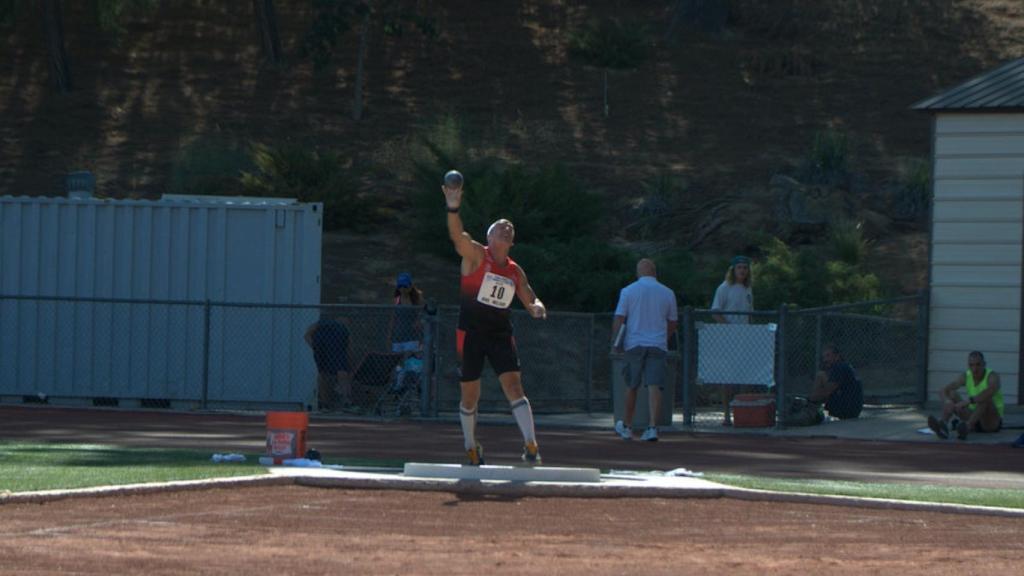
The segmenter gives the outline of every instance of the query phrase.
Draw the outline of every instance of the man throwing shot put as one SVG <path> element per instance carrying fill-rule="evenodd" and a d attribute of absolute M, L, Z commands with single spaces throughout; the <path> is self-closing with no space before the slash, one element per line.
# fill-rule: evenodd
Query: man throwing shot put
<path fill-rule="evenodd" d="M 462 364 L 460 381 L 461 387 L 460 420 L 469 464 L 478 466 L 484 463 L 483 451 L 475 436 L 481 376 L 486 357 L 496 373 L 524 439 L 523 461 L 530 465 L 539 465 L 541 460 L 536 439 L 532 410 L 521 383 L 520 367 L 508 308 L 516 295 L 533 318 L 546 318 L 546 309 L 531 287 L 523 270 L 508 256 L 514 240 L 514 226 L 506 219 L 497 220 L 487 230 L 487 247 L 475 241 L 464 229 L 459 213 L 463 192 L 463 176 L 454 169 L 445 175 L 442 187 L 446 202 L 448 231 L 456 251 L 461 257 L 460 314 L 457 332 L 457 348 Z"/>

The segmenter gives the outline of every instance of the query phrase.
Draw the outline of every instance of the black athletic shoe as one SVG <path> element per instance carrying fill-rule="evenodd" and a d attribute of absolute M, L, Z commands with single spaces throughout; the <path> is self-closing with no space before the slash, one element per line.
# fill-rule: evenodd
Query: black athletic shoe
<path fill-rule="evenodd" d="M 940 439 L 949 439 L 949 431 L 945 422 L 939 420 L 933 416 L 928 416 L 928 426 Z"/>
<path fill-rule="evenodd" d="M 966 422 L 960 421 L 957 427 L 957 436 L 959 440 L 966 440 L 969 432 L 968 426 Z"/>

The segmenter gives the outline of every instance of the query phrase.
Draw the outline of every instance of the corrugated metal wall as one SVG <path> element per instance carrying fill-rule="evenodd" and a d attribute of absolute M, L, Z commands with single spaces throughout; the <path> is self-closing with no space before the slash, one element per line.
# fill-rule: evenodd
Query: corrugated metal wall
<path fill-rule="evenodd" d="M 302 337 L 306 327 L 318 317 L 315 308 L 294 309 L 206 306 L 184 303 L 209 301 L 248 304 L 319 304 L 322 206 L 278 200 L 183 197 L 159 201 L 0 197 L 0 296 L 54 297 L 51 301 L 6 299 L 0 302 L 0 395 L 24 395 L 44 392 L 52 396 L 199 400 L 205 382 L 211 402 L 307 402 L 316 371 Z M 71 301 L 67 298 L 122 299 L 116 302 Z M 208 344 L 208 361 L 202 352 Z"/>
<path fill-rule="evenodd" d="M 935 118 L 934 195 L 932 245 L 929 349 L 929 400 L 935 400 L 935 392 L 965 370 L 968 351 L 979 350 L 985 353 L 988 366 L 1001 374 L 1003 392 L 1008 402 L 1017 403 L 1021 344 L 1022 248 L 1024 209 L 1024 114 L 982 114 L 940 113 Z"/>

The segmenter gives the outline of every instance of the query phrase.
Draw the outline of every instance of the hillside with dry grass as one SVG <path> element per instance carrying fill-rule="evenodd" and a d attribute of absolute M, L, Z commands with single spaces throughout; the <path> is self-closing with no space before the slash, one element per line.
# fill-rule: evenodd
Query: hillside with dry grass
<path fill-rule="evenodd" d="M 929 156 L 930 118 L 908 109 L 914 102 L 1024 53 L 1024 4 L 1016 0 L 733 0 L 721 28 L 713 31 L 697 22 L 672 23 L 678 2 L 649 0 L 524 0 L 520 2 L 441 0 L 395 3 L 401 9 L 429 16 L 433 32 L 373 28 L 367 40 L 361 119 L 352 119 L 359 33 L 342 34 L 329 64 L 318 69 L 301 49 L 314 14 L 309 1 L 276 1 L 284 61 L 268 65 L 260 48 L 250 2 L 170 0 L 123 13 L 118 31 L 101 33 L 91 2 L 65 2 L 66 47 L 74 81 L 73 91 L 59 95 L 48 82 L 45 36 L 34 7 L 19 8 L 5 24 L 0 63 L 0 194 L 58 195 L 66 172 L 85 169 L 97 174 L 97 193 L 115 197 L 156 195 L 181 189 L 182 158 L 213 143 L 242 149 L 285 142 L 304 148 L 331 151 L 356 173 L 360 195 L 377 199 L 386 216 L 371 231 L 331 233 L 325 240 L 325 301 L 382 301 L 395 270 L 411 268 L 428 291 L 445 301 L 455 296 L 451 261 L 419 252 L 404 232 L 409 226 L 408 200 L 418 190 L 413 163 L 427 138 L 455 140 L 469 158 L 491 157 L 526 166 L 561 163 L 589 188 L 611 200 L 605 229 L 614 242 L 648 254 L 680 246 L 711 267 L 732 251 L 756 252 L 765 237 L 777 236 L 794 245 L 823 241 L 824 228 L 782 226 L 780 176 L 798 179 L 820 133 L 843 134 L 847 176 L 841 187 L 809 189 L 843 218 L 860 224 L 872 248 L 867 267 L 880 277 L 886 293 L 905 293 L 924 287 L 925 225 L 920 219 L 895 218 L 894 196 L 909 173 Z M 575 56 L 570 45 L 590 23 L 613 20 L 644 38 L 648 54 L 634 66 L 608 70 Z M 654 227 L 643 225 L 658 181 L 671 180 L 675 199 Z"/>

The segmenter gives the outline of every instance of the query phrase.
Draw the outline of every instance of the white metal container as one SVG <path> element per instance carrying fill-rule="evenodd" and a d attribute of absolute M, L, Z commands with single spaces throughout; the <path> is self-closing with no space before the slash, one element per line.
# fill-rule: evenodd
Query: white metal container
<path fill-rule="evenodd" d="M 322 204 L 300 204 L 290 200 L 250 198 L 225 199 L 194 196 L 176 196 L 157 201 L 13 197 L 0 197 L 0 294 L 84 297 L 304 304 L 319 304 Z"/>
<path fill-rule="evenodd" d="M 272 308 L 265 305 L 318 305 L 320 298 L 322 204 L 282 199 L 175 196 L 157 200 L 117 200 L 28 197 L 0 197 L 0 296 L 29 297 L 33 299 L 0 298 L 0 396 L 45 394 L 60 397 L 149 398 L 235 402 L 307 401 L 316 371 L 301 335 L 317 316 L 315 308 Z M 253 304 L 249 307 L 222 307 L 215 303 Z M 75 300 L 80 298 L 131 300 L 104 302 Z"/>

